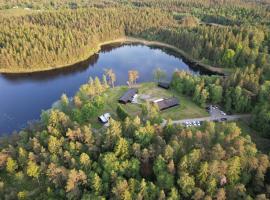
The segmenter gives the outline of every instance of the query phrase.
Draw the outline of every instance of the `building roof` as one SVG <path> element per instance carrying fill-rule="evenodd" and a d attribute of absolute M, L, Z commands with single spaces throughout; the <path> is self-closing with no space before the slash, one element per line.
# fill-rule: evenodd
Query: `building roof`
<path fill-rule="evenodd" d="M 168 82 L 158 82 L 158 86 L 164 88 L 165 89 L 169 89 L 170 85 L 170 83 Z"/>
<path fill-rule="evenodd" d="M 130 89 L 126 92 L 124 94 L 121 98 L 120 96 L 119 102 L 122 103 L 127 103 L 132 101 L 134 96 L 138 91 L 138 89 L 133 88 L 131 89 Z"/>
<path fill-rule="evenodd" d="M 173 98 L 164 99 L 164 100 L 156 102 L 156 103 L 158 106 L 160 110 L 164 110 L 169 108 L 172 107 L 179 105 L 179 102 L 177 98 L 173 97 Z"/>
<path fill-rule="evenodd" d="M 152 102 L 156 103 L 164 100 L 162 97 L 161 99 L 157 99 Z"/>
<path fill-rule="evenodd" d="M 110 113 L 106 113 L 104 114 L 100 116 L 99 115 L 99 120 L 103 123 L 107 123 L 109 121 L 110 117 Z"/>

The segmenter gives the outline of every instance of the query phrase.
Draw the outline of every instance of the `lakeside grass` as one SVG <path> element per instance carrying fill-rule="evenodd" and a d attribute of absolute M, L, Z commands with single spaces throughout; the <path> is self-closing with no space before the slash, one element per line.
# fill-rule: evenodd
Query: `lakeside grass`
<path fill-rule="evenodd" d="M 179 99 L 180 105 L 160 112 L 162 118 L 167 119 L 178 120 L 188 118 L 197 118 L 202 117 L 209 116 L 205 109 L 202 108 L 193 103 L 190 98 L 182 95 L 177 94 L 175 91 L 163 89 L 158 87 L 156 83 L 149 82 L 147 83 L 142 83 L 135 86 L 139 89 L 138 96 L 148 96 L 148 102 L 152 99 L 175 97 Z M 105 113 L 110 113 L 113 118 L 119 120 L 118 115 L 117 117 L 116 111 L 118 104 L 118 99 L 128 90 L 128 86 L 119 86 L 117 87 L 108 89 L 103 95 L 105 96 L 105 107 L 100 111 L 99 111 L 98 115 L 93 117 L 90 122 L 94 128 L 101 128 L 102 124 L 98 120 L 98 116 L 99 116 Z M 141 115 L 142 109 L 140 104 L 135 104 L 130 103 L 126 104 L 121 104 L 123 107 L 129 114 L 133 118 Z M 144 103 L 146 100 L 139 97 L 140 103 Z"/>
<path fill-rule="evenodd" d="M 167 119 L 177 120 L 193 118 L 197 118 L 209 116 L 209 112 L 208 114 L 205 109 L 200 107 L 193 102 L 192 102 L 191 98 L 180 94 L 172 90 L 167 90 L 156 86 L 156 83 L 145 83 L 140 87 L 139 92 L 147 94 L 157 98 L 164 98 L 175 97 L 179 100 L 180 104 L 179 106 L 173 107 L 166 110 L 160 112 L 162 117 L 162 118 Z"/>
<path fill-rule="evenodd" d="M 97 115 L 90 119 L 90 124 L 91 122 L 92 127 L 98 129 L 98 128 L 102 128 L 103 125 L 98 121 L 98 117 L 104 114 L 105 113 L 110 113 L 112 118 L 115 119 L 120 120 L 117 115 L 116 111 L 118 104 L 118 100 L 128 89 L 128 87 L 126 86 L 118 86 L 114 88 L 109 88 L 103 95 L 105 98 L 105 107 L 97 113 Z M 128 112 L 131 117 L 134 117 L 141 114 L 141 109 L 140 105 L 134 104 L 129 104 L 131 103 L 123 105 L 122 103 L 123 108 Z"/>

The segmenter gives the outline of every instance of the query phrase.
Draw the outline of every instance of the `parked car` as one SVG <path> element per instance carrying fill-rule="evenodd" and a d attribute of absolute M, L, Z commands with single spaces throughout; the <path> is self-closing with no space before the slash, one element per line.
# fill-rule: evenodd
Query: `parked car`
<path fill-rule="evenodd" d="M 98 117 L 99 121 L 104 124 L 107 124 L 108 123 L 111 116 L 110 113 L 106 113 Z"/>
<path fill-rule="evenodd" d="M 227 118 L 221 118 L 220 121 L 227 121 Z"/>
<path fill-rule="evenodd" d="M 225 112 L 221 111 L 221 114 L 225 116 L 227 114 Z"/>

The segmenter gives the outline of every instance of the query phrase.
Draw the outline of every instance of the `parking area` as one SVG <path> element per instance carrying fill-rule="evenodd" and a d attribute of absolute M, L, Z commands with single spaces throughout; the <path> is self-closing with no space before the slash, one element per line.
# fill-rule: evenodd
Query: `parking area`
<path fill-rule="evenodd" d="M 207 106 L 206 108 L 210 115 L 214 120 L 216 119 L 220 119 L 220 120 L 222 119 L 227 119 L 227 114 L 223 111 L 217 106 L 211 105 Z M 224 121 L 226 120 L 222 120 Z"/>
<path fill-rule="evenodd" d="M 219 106 L 214 105 L 210 105 L 206 107 L 207 112 L 210 114 L 210 117 L 207 118 L 209 119 L 207 120 L 216 122 L 227 121 L 228 119 L 228 118 L 227 114 L 218 107 Z M 187 127 L 196 126 L 201 126 L 202 122 L 206 120 L 192 119 L 191 119 L 183 122 L 182 124 Z"/>
<path fill-rule="evenodd" d="M 202 122 L 203 121 L 187 121 L 182 124 L 186 126 L 186 127 L 197 126 L 201 126 Z"/>

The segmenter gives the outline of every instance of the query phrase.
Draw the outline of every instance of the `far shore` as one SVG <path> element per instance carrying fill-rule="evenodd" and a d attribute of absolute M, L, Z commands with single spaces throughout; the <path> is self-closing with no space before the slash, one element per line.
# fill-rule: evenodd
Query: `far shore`
<path fill-rule="evenodd" d="M 65 63 L 67 64 L 52 67 L 48 67 L 32 69 L 24 69 L 20 68 L 6 69 L 0 69 L 0 73 L 9 74 L 16 74 L 33 73 L 40 72 L 49 71 L 57 69 L 66 68 L 76 64 L 85 60 L 92 56 L 100 51 L 102 46 L 117 43 L 136 43 L 143 44 L 149 46 L 165 47 L 174 51 L 182 56 L 192 65 L 194 65 L 200 68 L 202 68 L 211 72 L 223 75 L 225 75 L 225 73 L 223 69 L 206 64 L 203 63 L 195 59 L 194 59 L 188 54 L 184 51 L 172 45 L 163 42 L 155 41 L 149 41 L 141 38 L 127 37 L 122 37 L 120 38 L 100 43 L 96 49 L 87 56 L 72 63 Z"/>

